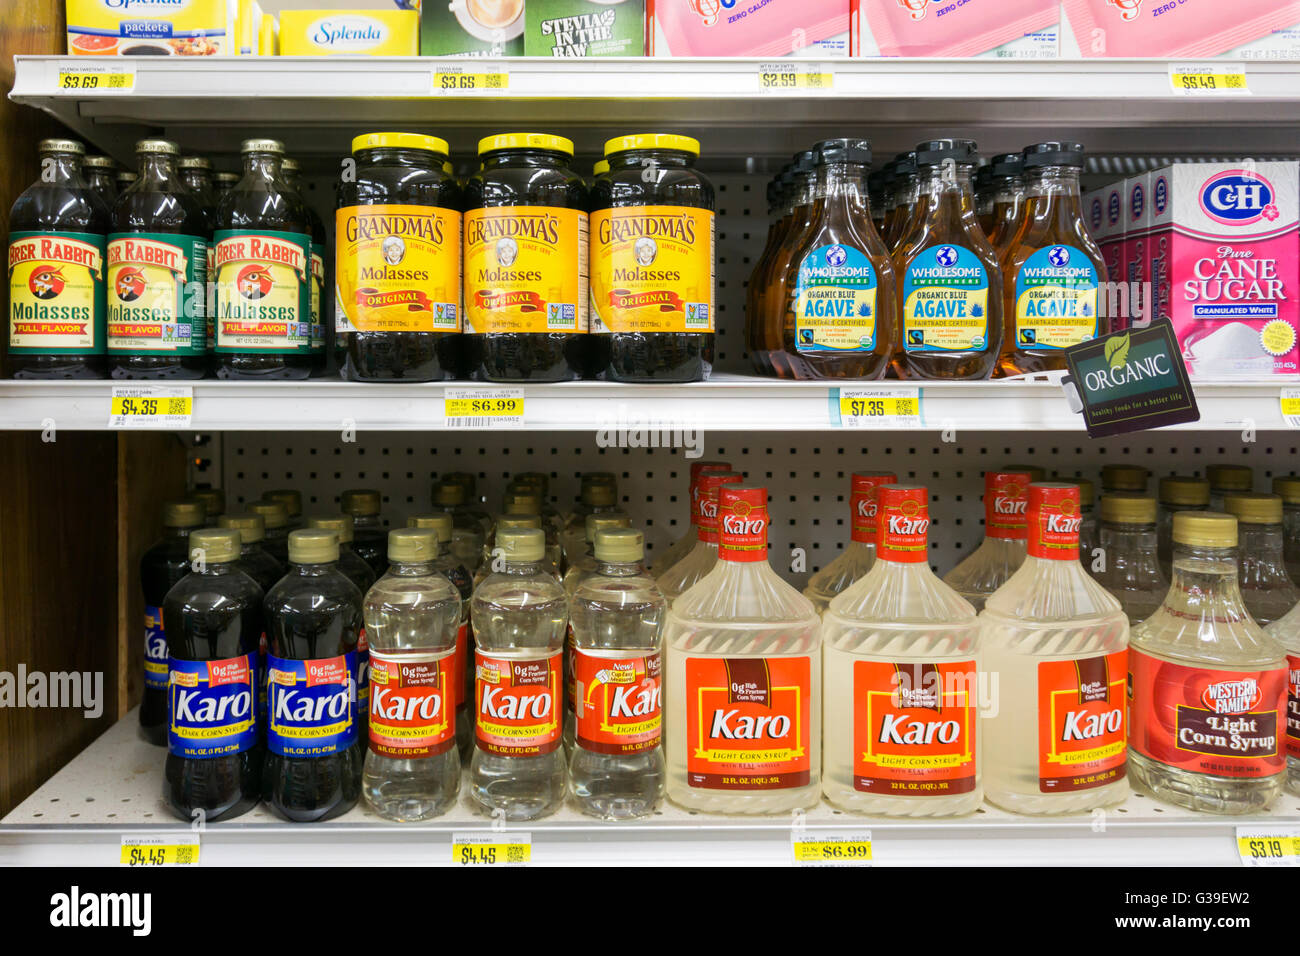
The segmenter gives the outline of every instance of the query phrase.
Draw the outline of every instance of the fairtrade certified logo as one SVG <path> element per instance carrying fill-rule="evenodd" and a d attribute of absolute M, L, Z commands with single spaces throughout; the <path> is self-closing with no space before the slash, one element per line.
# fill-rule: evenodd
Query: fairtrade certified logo
<path fill-rule="evenodd" d="M 59 268 L 50 266 L 37 268 L 30 276 L 28 282 L 29 289 L 36 298 L 44 300 L 56 298 L 65 288 L 66 280 Z"/>
<path fill-rule="evenodd" d="M 1056 246 L 1049 251 L 1048 258 L 1050 263 L 1054 266 L 1060 268 L 1067 267 L 1071 260 L 1069 250 L 1062 246 Z"/>
<path fill-rule="evenodd" d="M 834 267 L 843 266 L 847 260 L 847 252 L 840 246 L 836 245 L 830 247 L 825 254 L 825 258 L 827 265 Z"/>
<path fill-rule="evenodd" d="M 959 252 L 952 246 L 940 246 L 936 252 L 935 257 L 937 264 L 944 267 L 951 267 L 957 264 Z"/>

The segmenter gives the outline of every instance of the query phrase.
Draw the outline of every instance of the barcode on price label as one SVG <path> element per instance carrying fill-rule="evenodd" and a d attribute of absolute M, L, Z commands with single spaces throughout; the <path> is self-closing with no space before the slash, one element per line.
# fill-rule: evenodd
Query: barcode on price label
<path fill-rule="evenodd" d="M 1260 827 L 1237 827 L 1236 834 L 1238 853 L 1244 866 L 1300 866 L 1300 828 Z"/>
<path fill-rule="evenodd" d="M 497 93 L 506 91 L 509 87 L 509 73 L 503 69 L 484 72 L 457 66 L 435 68 L 432 77 L 432 87 L 434 94 L 442 96 L 469 93 Z"/>
<path fill-rule="evenodd" d="M 494 428 L 517 428 L 523 426 L 525 403 L 523 388 L 447 388 L 444 393 L 446 427 L 475 429 Z"/>
<path fill-rule="evenodd" d="M 924 425 L 921 410 L 921 389 L 916 387 L 868 387 L 864 388 L 833 388 L 829 390 L 829 404 L 830 424 L 837 427 L 865 429 L 905 429 L 920 428 Z"/>
<path fill-rule="evenodd" d="M 1207 95 L 1212 96 L 1250 95 L 1244 64 L 1171 64 L 1170 69 L 1170 81 L 1173 92 L 1187 96 Z"/>
<path fill-rule="evenodd" d="M 120 865 L 139 867 L 174 866 L 198 865 L 200 847 L 198 834 L 193 833 L 148 837 L 125 835 L 121 836 Z"/>
<path fill-rule="evenodd" d="M 509 833 L 493 831 L 474 832 L 454 832 L 452 839 L 452 862 L 464 866 L 523 866 L 531 862 L 531 833 Z"/>
<path fill-rule="evenodd" d="M 113 386 L 108 428 L 185 429 L 190 428 L 193 406 L 192 387 L 141 386 Z"/>
<path fill-rule="evenodd" d="M 792 863 L 796 866 L 872 866 L 872 839 L 870 830 L 845 830 L 841 831 L 797 831 L 791 834 Z"/>

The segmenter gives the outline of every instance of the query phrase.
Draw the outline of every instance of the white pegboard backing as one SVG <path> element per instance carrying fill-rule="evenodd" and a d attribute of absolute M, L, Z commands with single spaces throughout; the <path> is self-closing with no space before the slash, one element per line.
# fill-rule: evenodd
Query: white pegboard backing
<path fill-rule="evenodd" d="M 1240 463 L 1255 467 L 1256 490 L 1267 490 L 1273 476 L 1300 470 L 1300 439 L 1286 433 L 1264 433 L 1257 442 L 1241 443 L 1236 436 L 1183 433 L 1153 433 L 1096 441 L 1073 435 L 960 434 L 952 443 L 933 435 L 866 434 L 857 442 L 838 435 L 705 433 L 700 459 L 724 460 L 770 491 L 772 565 L 801 588 L 809 575 L 833 559 L 848 541 L 849 477 L 854 470 L 892 469 L 902 481 L 925 484 L 931 493 L 931 563 L 943 574 L 981 542 L 983 536 L 982 477 L 984 470 L 1014 464 L 1037 464 L 1062 477 L 1087 477 L 1100 484 L 1100 468 L 1107 463 L 1138 463 L 1152 471 L 1151 492 L 1158 476 L 1201 475 L 1210 463 Z M 598 448 L 592 436 L 569 433 L 470 434 L 453 436 L 362 435 L 353 443 L 318 434 L 228 433 L 222 436 L 220 455 L 229 510 L 234 511 L 272 488 L 292 487 L 302 491 L 306 514 L 335 513 L 342 490 L 367 486 L 383 492 L 385 516 L 391 527 L 402 527 L 407 516 L 429 509 L 433 481 L 440 472 L 468 471 L 478 475 L 478 490 L 489 511 L 497 512 L 511 473 L 540 470 L 549 474 L 552 504 L 566 512 L 576 499 L 583 471 L 612 471 L 617 475 L 621 505 L 645 533 L 650 561 L 688 528 L 687 488 L 690 461 L 681 449 Z M 793 549 L 804 549 L 807 567 L 799 574 L 789 570 Z"/>

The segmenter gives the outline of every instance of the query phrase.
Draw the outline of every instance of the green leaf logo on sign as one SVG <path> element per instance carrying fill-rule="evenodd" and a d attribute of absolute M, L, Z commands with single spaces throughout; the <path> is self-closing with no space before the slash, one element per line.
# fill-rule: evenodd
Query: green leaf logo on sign
<path fill-rule="evenodd" d="M 1120 369 L 1127 363 L 1131 342 L 1131 335 L 1127 334 L 1107 340 L 1104 346 L 1104 355 L 1111 369 Z"/>

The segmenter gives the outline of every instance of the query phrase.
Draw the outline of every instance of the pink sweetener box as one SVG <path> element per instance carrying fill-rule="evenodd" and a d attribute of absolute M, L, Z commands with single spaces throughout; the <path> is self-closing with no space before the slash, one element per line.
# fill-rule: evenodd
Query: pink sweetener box
<path fill-rule="evenodd" d="M 1283 59 L 1300 57 L 1300 0 L 1089 0 L 1063 0 L 1065 31 L 1062 56 L 1127 58 L 1142 57 L 1228 57 L 1246 59 Z"/>
<path fill-rule="evenodd" d="M 648 0 L 648 33 L 651 55 L 662 57 L 773 57 L 836 58 L 849 56 L 850 47 L 849 0 Z"/>
<path fill-rule="evenodd" d="M 853 55 L 861 57 L 941 57 L 966 58 L 1041 59 L 1058 57 L 1060 8 L 1057 0 L 853 0 Z"/>

